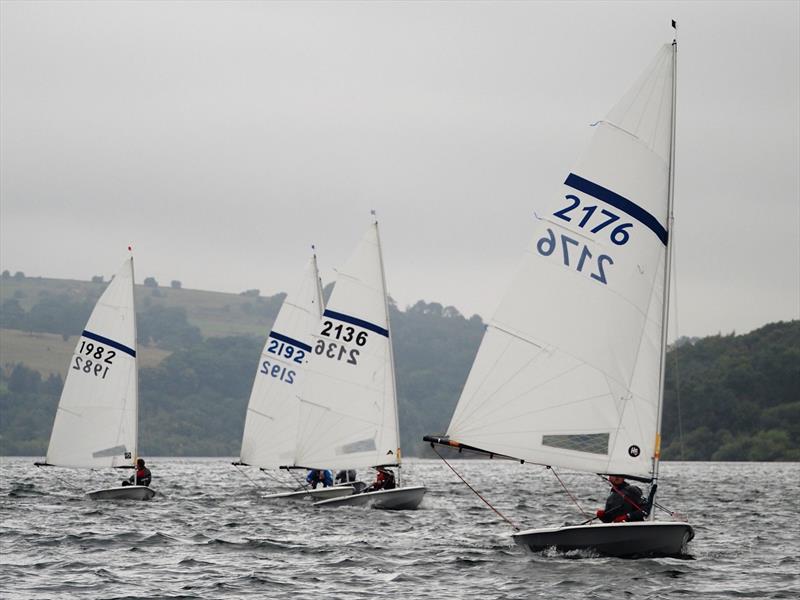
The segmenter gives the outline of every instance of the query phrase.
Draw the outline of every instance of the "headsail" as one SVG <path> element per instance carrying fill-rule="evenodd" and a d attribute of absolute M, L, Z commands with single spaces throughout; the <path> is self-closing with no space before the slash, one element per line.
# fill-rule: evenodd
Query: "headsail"
<path fill-rule="evenodd" d="M 616 473 L 642 477 L 651 476 L 657 436 L 665 272 L 668 243 L 667 222 L 673 106 L 673 48 L 666 45 L 640 79 L 597 127 L 588 149 L 556 194 L 538 203 L 534 238 L 525 260 L 490 323 L 448 429 L 449 438 L 464 444 L 537 463 L 593 472 Z"/>
<path fill-rule="evenodd" d="M 96 468 L 103 467 L 132 466 L 137 453 L 137 396 L 136 337 L 134 298 L 133 259 L 129 257 L 101 295 L 78 342 L 72 357 L 55 418 L 47 454 L 47 463 L 60 466 Z"/>
<path fill-rule="evenodd" d="M 313 354 L 300 403 L 300 427 L 298 437 L 297 464 L 311 467 L 342 468 L 356 468 L 399 463 L 395 383 L 388 312 L 378 227 L 376 222 L 368 230 L 344 267 L 338 271 L 335 286 L 312 342 Z"/>
<path fill-rule="evenodd" d="M 261 354 L 248 406 L 241 451 L 241 462 L 264 468 L 277 468 L 281 466 L 295 464 L 298 429 L 299 403 L 303 380 L 311 354 L 311 335 L 318 325 L 323 306 L 322 293 L 316 258 L 312 256 L 305 270 L 303 278 L 296 290 L 286 297 L 273 325 Z"/>

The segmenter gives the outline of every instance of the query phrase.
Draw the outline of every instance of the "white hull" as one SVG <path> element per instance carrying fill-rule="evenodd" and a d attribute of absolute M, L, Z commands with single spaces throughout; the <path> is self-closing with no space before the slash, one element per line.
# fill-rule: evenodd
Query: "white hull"
<path fill-rule="evenodd" d="M 150 500 L 156 495 L 155 491 L 149 487 L 136 485 L 137 486 L 122 486 L 98 490 L 87 493 L 88 497 L 94 500 Z"/>
<path fill-rule="evenodd" d="M 554 528 L 525 530 L 512 535 L 515 542 L 533 551 L 540 551 L 551 548 L 564 552 L 578 550 L 593 552 L 603 555 L 623 557 L 668 556 L 679 556 L 686 553 L 686 546 L 694 536 L 694 531 L 687 522 L 665 522 L 645 521 L 639 522 L 568 526 Z"/>
<path fill-rule="evenodd" d="M 413 510 L 417 509 L 427 490 L 422 486 L 398 488 L 390 490 L 381 490 L 357 494 L 351 496 L 315 502 L 314 506 L 322 507 L 357 506 L 388 510 Z"/>
<path fill-rule="evenodd" d="M 322 488 L 272 494 L 264 496 L 261 499 L 268 500 L 319 500 L 339 498 L 352 495 L 355 489 L 350 485 L 346 486 L 342 486 Z"/>

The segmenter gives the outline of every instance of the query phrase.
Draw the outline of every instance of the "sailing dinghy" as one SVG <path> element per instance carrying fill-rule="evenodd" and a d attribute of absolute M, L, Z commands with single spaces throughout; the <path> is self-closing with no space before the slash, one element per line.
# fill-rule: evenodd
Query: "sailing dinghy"
<path fill-rule="evenodd" d="M 239 461 L 234 465 L 253 465 L 265 470 L 278 469 L 306 469 L 303 454 L 307 433 L 301 426 L 300 419 L 301 391 L 312 349 L 310 343 L 312 331 L 316 328 L 322 315 L 323 297 L 315 253 L 309 261 L 301 281 L 295 291 L 286 297 L 273 325 L 261 354 L 248 405 Z M 351 485 L 312 489 L 303 479 L 297 481 L 302 489 L 271 494 L 262 497 L 269 500 L 329 499 L 352 494 L 355 488 Z"/>
<path fill-rule="evenodd" d="M 401 463 L 394 364 L 386 287 L 378 225 L 375 221 L 369 228 L 345 266 L 339 270 L 334 288 L 313 339 L 313 354 L 300 403 L 300 430 L 304 433 L 302 451 L 298 459 L 305 465 L 331 468 L 335 470 L 371 467 L 399 467 Z M 394 510 L 417 509 L 427 489 L 421 486 L 399 487 L 389 490 L 367 491 L 349 496 L 316 502 L 314 506 L 325 507 L 355 505 Z"/>
<path fill-rule="evenodd" d="M 649 521 L 606 524 L 588 524 L 519 531 L 513 536 L 516 543 L 538 551 L 552 546 L 561 551 L 582 550 L 617 556 L 680 555 L 694 535 L 692 527 L 682 520 L 654 522 L 654 498 L 658 474 L 668 308 L 674 163 L 676 44 L 665 45 L 641 78 L 595 129 L 589 148 L 557 193 L 543 201 L 529 253 L 488 327 L 445 437 L 425 436 L 425 441 L 531 463 L 605 475 L 619 475 L 650 484 Z"/>
<path fill-rule="evenodd" d="M 35 465 L 95 469 L 106 468 L 135 469 L 138 437 L 138 383 L 133 260 L 130 256 L 100 297 L 79 339 L 71 360 L 57 410 L 45 462 Z M 113 487 L 89 492 L 88 497 L 97 500 L 149 500 L 157 494 L 151 487 L 139 485 Z"/>

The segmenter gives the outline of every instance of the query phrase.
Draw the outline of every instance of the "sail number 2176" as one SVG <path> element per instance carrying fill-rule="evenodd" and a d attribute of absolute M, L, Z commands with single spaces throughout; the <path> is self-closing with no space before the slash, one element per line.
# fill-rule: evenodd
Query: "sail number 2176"
<path fill-rule="evenodd" d="M 538 240 L 536 244 L 537 251 L 543 256 L 550 256 L 558 249 L 565 266 L 572 267 L 581 272 L 586 269 L 591 277 L 604 285 L 608 283 L 605 268 L 614 264 L 614 260 L 607 254 L 601 254 L 594 257 L 588 246 L 580 241 L 562 233 L 557 237 L 552 229 L 546 228 L 546 235 Z M 627 222 L 618 223 L 620 216 L 603 208 L 598 211 L 598 206 L 581 206 L 581 200 L 573 194 L 564 196 L 571 204 L 554 212 L 554 216 L 571 223 L 574 217 L 568 214 L 579 207 L 583 214 L 574 215 L 575 220 L 581 217 L 577 224 L 578 228 L 587 229 L 594 235 L 602 231 L 607 232 L 612 243 L 618 246 L 626 244 L 630 238 L 629 230 L 634 224 Z"/>
<path fill-rule="evenodd" d="M 559 245 L 562 251 L 564 266 L 574 266 L 579 272 L 583 271 L 588 260 L 590 265 L 593 255 L 586 245 L 572 238 L 560 233 L 560 244 L 557 244 L 557 239 L 552 229 L 547 228 L 547 235 L 537 241 L 536 248 L 542 256 L 551 256 Z M 590 277 L 603 284 L 607 284 L 604 266 L 613 264 L 613 260 L 609 255 L 602 254 L 597 256 L 596 269 L 590 272 Z M 580 247 L 579 256 L 575 255 Z M 570 249 L 572 246 L 572 254 Z"/>

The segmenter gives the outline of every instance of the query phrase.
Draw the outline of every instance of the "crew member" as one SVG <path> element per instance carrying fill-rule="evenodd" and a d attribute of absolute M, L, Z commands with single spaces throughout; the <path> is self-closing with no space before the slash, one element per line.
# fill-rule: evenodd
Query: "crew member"
<path fill-rule="evenodd" d="M 606 501 L 605 509 L 596 510 L 596 516 L 606 523 L 634 521 L 643 521 L 649 512 L 649 508 L 643 495 L 642 491 L 639 487 L 628 484 L 622 476 L 611 475 L 608 480 L 612 487 L 611 491 Z"/>

